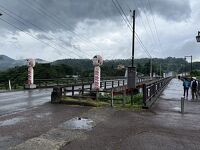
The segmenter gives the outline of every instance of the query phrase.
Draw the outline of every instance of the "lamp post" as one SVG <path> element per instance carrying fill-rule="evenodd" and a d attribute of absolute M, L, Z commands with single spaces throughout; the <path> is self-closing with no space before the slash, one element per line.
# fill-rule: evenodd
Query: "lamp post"
<path fill-rule="evenodd" d="M 192 55 L 190 56 L 185 56 L 185 62 L 186 60 L 186 58 L 189 57 L 191 58 L 191 62 L 190 71 L 190 76 L 192 72 Z M 185 63 L 185 77 L 186 75 L 186 62 Z"/>
<path fill-rule="evenodd" d="M 198 35 L 196 37 L 197 42 L 200 42 L 200 31 L 198 31 Z"/>

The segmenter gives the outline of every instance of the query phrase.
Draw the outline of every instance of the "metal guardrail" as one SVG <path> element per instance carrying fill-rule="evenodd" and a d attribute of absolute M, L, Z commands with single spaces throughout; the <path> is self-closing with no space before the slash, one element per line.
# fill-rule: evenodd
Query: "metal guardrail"
<path fill-rule="evenodd" d="M 86 85 L 92 85 L 93 81 L 93 78 L 59 78 L 57 79 L 35 79 L 35 83 L 37 86 L 37 88 L 53 88 L 54 86 L 71 87 L 76 86 L 80 86 L 85 88 Z M 101 77 L 102 81 L 100 84 L 100 88 L 105 89 L 117 87 L 122 86 L 127 84 L 127 80 L 125 77 L 121 76 L 118 76 L 114 77 Z M 19 86 L 21 90 L 25 87 L 24 86 L 25 82 L 20 85 L 19 85 L 13 81 L 11 81 L 12 89 L 18 89 Z M 6 82 L 2 83 L 0 83 L 1 87 L 2 87 L 1 90 L 6 91 L 8 90 L 8 83 Z M 139 83 L 143 82 L 148 81 L 151 79 L 147 77 L 140 77 L 137 82 Z M 87 88 L 86 90 L 88 90 Z"/>
<path fill-rule="evenodd" d="M 159 80 L 150 82 L 151 83 L 143 84 L 143 102 L 144 108 L 148 108 L 152 106 L 152 105 L 155 101 L 156 100 L 156 96 L 158 96 L 163 90 L 167 84 L 171 81 L 172 77 L 167 77 L 169 78 L 164 78 Z"/>
<path fill-rule="evenodd" d="M 55 86 L 72 86 L 74 85 L 79 86 L 87 84 L 92 84 L 93 82 L 93 78 L 63 78 L 59 79 L 35 79 L 35 83 L 37 86 L 37 88 L 51 88 Z M 116 83 L 119 84 L 118 81 L 118 80 L 123 82 L 124 79 L 125 84 L 127 83 L 127 79 L 124 77 L 119 76 L 117 77 L 106 77 L 101 78 L 102 82 L 100 83 L 100 87 L 106 89 L 108 85 L 109 86 L 112 85 L 112 86 L 116 84 Z M 143 82 L 151 79 L 148 77 L 140 77 L 139 79 L 138 77 L 138 82 Z M 112 83 L 113 82 L 115 83 Z"/>
<path fill-rule="evenodd" d="M 83 94 L 86 92 L 90 93 L 93 89 L 92 88 L 92 84 L 94 83 L 89 82 L 91 83 L 76 84 L 70 85 L 66 85 L 60 86 L 62 89 L 62 94 L 66 96 L 68 92 L 68 94 L 69 96 L 73 96 Z M 114 80 L 107 80 L 101 81 L 100 85 L 100 89 L 102 89 L 99 91 L 106 91 L 114 89 L 119 89 L 117 88 L 123 89 L 124 89 L 124 88 L 127 84 L 127 79 L 118 79 Z M 153 80 L 149 78 L 141 78 L 137 80 L 137 85 L 141 85 L 140 86 L 146 82 L 149 82 Z M 72 94 L 69 95 L 69 93 L 70 93 Z"/>

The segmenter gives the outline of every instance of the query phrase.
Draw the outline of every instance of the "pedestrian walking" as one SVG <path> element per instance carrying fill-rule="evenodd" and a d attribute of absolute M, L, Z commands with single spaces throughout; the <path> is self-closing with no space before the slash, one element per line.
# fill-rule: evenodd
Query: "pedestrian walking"
<path fill-rule="evenodd" d="M 192 77 L 191 87 L 192 99 L 193 101 L 196 96 L 196 100 L 198 97 L 198 92 L 197 94 L 198 88 L 198 82 L 196 81 L 196 77 Z"/>
<path fill-rule="evenodd" d="M 188 100 L 188 91 L 190 86 L 190 82 L 189 79 L 185 78 L 184 78 L 183 82 L 184 92 L 184 96 L 183 94 L 184 98 L 186 96 Z"/>

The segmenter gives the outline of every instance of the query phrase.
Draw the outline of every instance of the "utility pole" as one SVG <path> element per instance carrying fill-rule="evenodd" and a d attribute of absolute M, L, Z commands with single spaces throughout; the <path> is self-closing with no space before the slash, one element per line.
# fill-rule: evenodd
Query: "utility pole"
<path fill-rule="evenodd" d="M 128 88 L 132 89 L 131 90 L 131 105 L 133 105 L 133 94 L 134 90 L 136 87 L 136 68 L 134 62 L 134 51 L 135 43 L 134 45 L 135 41 L 135 10 L 133 10 L 133 26 L 132 41 L 132 56 L 131 67 L 128 67 Z"/>
<path fill-rule="evenodd" d="M 152 78 L 152 58 L 150 58 L 150 78 Z"/>
<path fill-rule="evenodd" d="M 132 37 L 133 35 L 132 40 L 132 67 L 134 67 L 134 53 L 135 43 L 134 45 L 135 41 L 135 10 L 133 10 L 133 33 Z"/>
<path fill-rule="evenodd" d="M 191 72 L 190 75 L 192 72 L 192 54 L 191 57 Z"/>
<path fill-rule="evenodd" d="M 192 55 L 191 56 L 185 56 L 185 62 L 187 57 L 190 57 L 191 58 L 191 64 L 190 64 L 190 76 L 192 72 Z M 185 72 L 186 72 L 186 67 L 185 67 Z M 187 66 L 185 65 L 185 66 Z"/>
<path fill-rule="evenodd" d="M 161 77 L 161 63 L 160 65 L 160 79 Z"/>
<path fill-rule="evenodd" d="M 186 56 L 185 58 L 185 78 L 186 76 Z"/>

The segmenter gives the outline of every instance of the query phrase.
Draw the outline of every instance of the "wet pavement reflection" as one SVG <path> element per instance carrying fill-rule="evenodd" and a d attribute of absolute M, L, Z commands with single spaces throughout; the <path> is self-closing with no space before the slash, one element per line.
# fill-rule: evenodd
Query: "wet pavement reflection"
<path fill-rule="evenodd" d="M 77 129 L 82 130 L 80 129 L 87 130 L 91 130 L 94 125 L 94 124 L 93 120 L 86 118 L 85 118 L 78 117 L 74 118 L 70 120 L 65 122 L 61 127 L 65 128 L 66 129 Z"/>
<path fill-rule="evenodd" d="M 0 127 L 5 126 L 15 125 L 16 124 L 24 120 L 24 118 L 20 117 L 15 117 L 17 118 L 7 119 L 9 120 L 0 121 Z"/>
<path fill-rule="evenodd" d="M 50 101 L 50 97 L 51 95 L 52 89 L 41 89 L 37 90 L 31 90 L 14 92 L 10 92 L 0 93 L 0 116 L 3 115 L 10 113 L 16 112 L 19 111 L 23 111 L 29 108 L 35 107 L 36 106 L 41 105 L 45 103 Z"/>
<path fill-rule="evenodd" d="M 174 100 L 181 100 L 181 96 L 182 97 L 184 93 L 183 88 L 183 82 L 181 80 L 177 79 L 172 79 L 171 81 L 166 88 L 161 96 L 161 98 L 165 99 Z M 188 95 L 188 100 L 191 100 L 191 90 L 189 90 Z"/>

